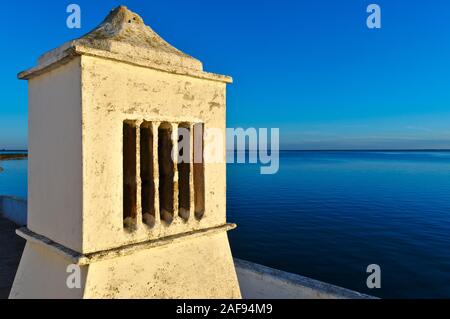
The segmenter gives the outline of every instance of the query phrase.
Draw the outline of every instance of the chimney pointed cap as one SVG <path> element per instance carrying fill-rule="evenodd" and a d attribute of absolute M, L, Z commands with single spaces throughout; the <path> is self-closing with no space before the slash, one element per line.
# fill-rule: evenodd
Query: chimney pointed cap
<path fill-rule="evenodd" d="M 162 70 L 174 73 L 185 74 L 231 83 L 232 79 L 226 76 L 204 72 L 202 63 L 198 60 L 177 49 L 167 42 L 148 26 L 144 22 L 140 16 L 123 6 L 119 6 L 111 11 L 101 24 L 85 35 L 69 42 L 41 56 L 38 60 L 38 66 L 17 75 L 22 79 L 27 79 L 44 71 L 60 62 L 77 55 L 89 55 Z"/>

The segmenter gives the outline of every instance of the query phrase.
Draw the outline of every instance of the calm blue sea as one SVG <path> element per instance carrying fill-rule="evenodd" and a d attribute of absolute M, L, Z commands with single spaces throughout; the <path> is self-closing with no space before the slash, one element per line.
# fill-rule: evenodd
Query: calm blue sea
<path fill-rule="evenodd" d="M 0 196 L 5 195 L 17 197 L 23 199 L 27 199 L 27 170 L 28 160 L 24 159 L 25 160 L 14 160 L 0 161 Z M 0 151 L 0 154 L 7 154 L 10 152 Z M 19 153 L 18 151 L 13 153 Z"/>
<path fill-rule="evenodd" d="M 238 229 L 229 233 L 233 254 L 238 257 L 381 297 L 450 297 L 450 152 L 299 152 L 281 152 L 279 173 L 275 175 L 259 175 L 259 166 L 232 164 L 228 165 L 228 220 L 238 224 Z M 366 285 L 366 267 L 370 264 L 378 264 L 381 268 L 381 289 L 369 290 Z"/>
<path fill-rule="evenodd" d="M 238 223 L 238 229 L 229 233 L 233 254 L 237 257 L 381 297 L 450 297 L 450 152 L 281 152 L 279 173 L 275 175 L 259 175 L 259 166 L 248 164 L 228 164 L 228 221 Z M 26 197 L 27 161 L 0 161 L 4 170 L 0 175 L 0 194 L 5 194 Z M 378 264 L 381 268 L 381 289 L 369 290 L 366 286 L 366 267 L 370 264 Z"/>

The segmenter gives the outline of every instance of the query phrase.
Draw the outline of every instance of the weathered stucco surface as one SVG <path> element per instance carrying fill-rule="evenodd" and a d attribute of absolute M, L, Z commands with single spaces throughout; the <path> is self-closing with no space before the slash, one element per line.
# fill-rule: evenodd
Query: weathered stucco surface
<path fill-rule="evenodd" d="M 225 130 L 225 83 L 188 77 L 122 63 L 109 61 L 94 57 L 83 57 L 82 62 L 83 111 L 83 195 L 83 222 L 84 226 L 83 237 L 83 252 L 86 253 L 138 241 L 175 234 L 193 229 L 206 228 L 224 224 L 226 220 L 226 168 L 224 159 L 222 163 L 205 165 L 206 208 L 204 218 L 200 221 L 191 217 L 187 223 L 175 214 L 175 220 L 168 226 L 162 222 L 160 227 L 150 228 L 143 224 L 138 195 L 138 223 L 136 232 L 128 232 L 123 228 L 122 211 L 122 186 L 118 187 L 122 182 L 122 121 L 128 120 L 178 123 L 184 122 L 203 123 L 207 126 Z"/>
<path fill-rule="evenodd" d="M 103 261 L 89 265 L 84 298 L 180 298 L 184 299 L 197 298 L 240 298 L 240 292 L 226 233 L 222 232 L 200 238 L 188 239 L 174 244 L 141 251 L 126 257 Z"/>
<path fill-rule="evenodd" d="M 75 250 L 82 249 L 82 188 L 82 145 L 81 78 L 80 57 L 76 57 L 68 63 L 50 71 L 45 74 L 29 80 L 29 139 L 28 184 L 28 203 L 29 207 L 28 222 L 28 227 L 32 230 L 54 240 Z"/>
<path fill-rule="evenodd" d="M 115 258 L 93 262 L 83 268 L 83 292 L 66 291 L 66 267 L 72 260 L 29 238 L 10 297 L 48 297 L 52 296 L 98 298 L 162 297 L 167 298 L 238 298 L 240 294 L 225 227 L 218 233 L 201 232 L 202 230 L 226 226 L 226 171 L 225 150 L 221 163 L 206 163 L 204 168 L 205 202 L 203 219 L 195 219 L 192 199 L 190 216 L 186 221 L 186 212 L 179 216 L 178 187 L 179 178 L 176 164 L 173 177 L 174 217 L 170 224 L 160 220 L 157 189 L 159 181 L 158 169 L 154 171 L 153 182 L 156 190 L 155 203 L 155 225 L 150 227 L 142 221 L 140 162 L 140 131 L 136 132 L 136 195 L 136 222 L 132 229 L 124 227 L 123 191 L 124 171 L 124 138 L 123 123 L 131 121 L 137 127 L 145 121 L 151 123 L 151 129 L 155 135 L 160 124 L 169 125 L 172 130 L 172 142 L 177 148 L 177 125 L 202 123 L 206 128 L 216 128 L 225 132 L 226 84 L 232 81 L 229 77 L 203 72 L 201 63 L 169 45 L 144 24 L 141 17 L 121 6 L 112 12 L 99 27 L 84 37 L 67 43 L 41 57 L 38 66 L 19 74 L 20 78 L 29 80 L 30 94 L 30 168 L 28 228 L 38 236 L 43 236 L 55 243 L 81 254 L 92 254 L 108 250 L 123 250 L 124 246 L 158 240 L 181 234 L 187 234 L 183 239 L 164 246 L 153 247 Z M 157 138 L 153 140 L 153 153 L 158 154 Z M 158 157 L 154 156 L 152 164 L 158 166 Z M 190 176 L 191 200 L 193 187 Z M 46 279 L 52 282 L 42 287 Z M 200 236 L 190 236 L 197 231 Z"/>
<path fill-rule="evenodd" d="M 69 289 L 66 283 L 68 278 L 67 267 L 71 264 L 69 260 L 64 258 L 55 252 L 39 244 L 33 242 L 27 241 L 15 278 L 14 283 L 9 296 L 10 299 L 31 299 L 35 298 L 42 299 L 79 299 L 83 297 L 84 287 L 86 277 L 87 267 L 81 267 L 80 271 L 81 277 L 81 289 Z"/>

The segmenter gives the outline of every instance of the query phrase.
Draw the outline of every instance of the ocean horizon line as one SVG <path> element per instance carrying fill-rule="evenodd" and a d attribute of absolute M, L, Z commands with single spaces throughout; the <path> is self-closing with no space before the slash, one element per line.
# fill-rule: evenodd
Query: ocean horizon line
<path fill-rule="evenodd" d="M 445 149 L 435 148 L 437 149 L 432 148 L 428 149 L 402 149 L 394 148 L 384 149 L 378 148 L 374 149 L 370 148 L 364 149 L 336 149 L 325 149 L 279 149 L 280 152 L 450 152 L 450 148 Z M 24 152 L 28 153 L 30 151 L 27 149 L 0 149 L 0 152 Z M 248 149 L 244 150 L 233 150 L 227 149 L 226 152 L 252 152 Z M 254 150 L 257 151 L 259 150 Z"/>
<path fill-rule="evenodd" d="M 450 152 L 450 149 L 280 149 L 279 152 Z M 227 152 L 256 152 L 259 150 L 253 150 L 251 151 L 247 149 L 245 150 L 227 150 Z"/>

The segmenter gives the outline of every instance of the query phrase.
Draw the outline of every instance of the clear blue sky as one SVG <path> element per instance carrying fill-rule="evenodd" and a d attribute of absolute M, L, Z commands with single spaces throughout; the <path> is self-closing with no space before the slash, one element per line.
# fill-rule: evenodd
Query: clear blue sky
<path fill-rule="evenodd" d="M 346 0 L 210 1 L 175 1 L 161 0 L 143 1 L 41 0 L 37 1 L 5 1 L 0 32 L 2 41 L 0 82 L 2 89 L 0 109 L 0 148 L 27 148 L 27 83 L 16 79 L 17 72 L 34 65 L 37 57 L 42 53 L 87 32 L 101 22 L 110 9 L 121 3 L 140 14 L 153 29 L 174 46 L 203 61 L 206 70 L 232 75 L 236 82 L 228 90 L 228 127 L 280 127 L 282 148 L 450 148 L 450 0 L 418 1 L 390 0 L 376 1 Z M 382 11 L 382 29 L 370 31 L 366 26 L 366 6 L 371 3 L 380 4 Z M 72 30 L 66 27 L 66 6 L 71 3 L 80 4 L 82 11 L 82 29 Z"/>

